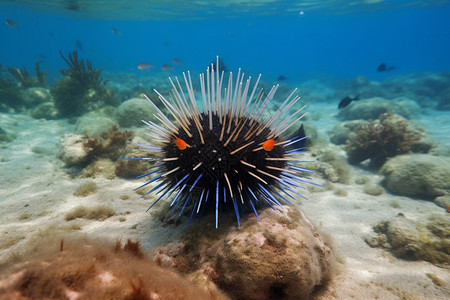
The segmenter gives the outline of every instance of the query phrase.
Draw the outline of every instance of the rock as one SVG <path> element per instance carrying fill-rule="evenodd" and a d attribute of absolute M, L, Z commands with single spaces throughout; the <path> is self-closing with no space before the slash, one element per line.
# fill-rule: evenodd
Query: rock
<path fill-rule="evenodd" d="M 398 98 L 393 100 L 389 100 L 379 97 L 375 97 L 367 99 L 362 99 L 359 101 L 353 102 L 343 109 L 339 110 L 337 117 L 341 120 L 352 120 L 363 119 L 367 120 L 372 119 L 378 119 L 380 115 L 388 112 L 392 112 L 408 119 L 419 113 L 420 109 L 417 103 L 412 100 L 403 98 Z"/>
<path fill-rule="evenodd" d="M 440 157 L 424 154 L 408 154 L 394 157 L 388 160 L 382 167 L 380 171 L 385 177 L 385 186 L 392 192 L 401 195 L 418 197 L 431 200 L 450 192 L 450 157 Z"/>
<path fill-rule="evenodd" d="M 80 166 L 86 163 L 88 156 L 88 151 L 83 145 L 87 140 L 85 136 L 81 135 L 67 134 L 62 137 L 60 141 L 60 145 L 58 157 L 68 166 Z"/>
<path fill-rule="evenodd" d="M 315 149 L 310 152 L 316 159 L 308 165 L 308 168 L 320 173 L 322 176 L 332 182 L 337 182 L 347 184 L 349 183 L 351 175 L 350 168 L 344 157 L 336 153 L 338 151 L 334 151 L 326 149 Z"/>
<path fill-rule="evenodd" d="M 152 166 L 152 162 L 148 160 L 121 160 L 115 162 L 115 175 L 125 178 L 135 178 L 140 175 L 147 173 L 151 166 Z M 151 157 L 158 157 L 158 150 L 151 150 L 137 145 L 144 145 L 149 143 L 145 140 L 139 137 L 135 136 L 131 142 L 127 144 L 126 150 L 123 152 L 122 157 L 130 158 Z"/>
<path fill-rule="evenodd" d="M 123 127 L 144 126 L 141 120 L 145 120 L 146 121 L 154 119 L 153 115 L 156 111 L 147 99 L 136 98 L 132 98 L 124 102 L 118 107 L 116 112 L 115 117 L 119 124 Z"/>
<path fill-rule="evenodd" d="M 103 132 L 107 132 L 111 128 L 116 125 L 117 125 L 116 121 L 110 118 L 101 115 L 95 112 L 90 112 L 78 118 L 76 123 L 74 133 L 84 135 L 91 137 L 98 137 Z"/>
<path fill-rule="evenodd" d="M 175 300 L 179 299 L 190 300 L 213 300 L 225 300 L 230 299 L 208 282 L 184 278 L 173 270 L 162 268 L 146 257 L 144 252 L 140 249 L 139 244 L 129 241 L 123 247 L 119 241 L 115 246 L 88 244 L 82 241 L 69 246 L 66 237 L 60 242 L 55 243 L 54 247 L 61 250 L 42 254 L 45 258 L 40 257 L 35 259 L 26 258 L 27 260 L 16 264 L 9 270 L 3 267 L 0 276 L 0 299 L 89 299 L 104 300 L 108 299 L 127 300 L 133 299 L 162 300 Z"/>
<path fill-rule="evenodd" d="M 450 204 L 450 195 L 444 195 L 446 196 L 442 196 L 435 198 L 434 202 L 438 205 L 449 210 Z"/>
<path fill-rule="evenodd" d="M 411 260 L 425 260 L 434 263 L 448 263 L 450 260 L 450 221 L 447 216 L 437 215 L 432 215 L 427 222 L 419 222 L 408 219 L 402 216 L 398 216 L 386 221 L 380 223 L 373 228 L 378 234 L 378 242 L 374 241 L 372 237 L 365 240 L 370 246 L 378 246 L 387 248 L 395 255 L 401 258 Z"/>
<path fill-rule="evenodd" d="M 205 274 L 220 288 L 225 291 L 234 299 L 262 300 L 267 299 L 309 299 L 317 288 L 326 284 L 331 274 L 334 258 L 330 247 L 324 242 L 319 234 L 303 213 L 291 207 L 284 207 L 280 209 L 267 208 L 259 211 L 259 222 L 251 215 L 242 220 L 240 229 L 233 227 L 220 234 L 211 234 L 206 239 L 204 234 L 195 235 L 188 233 L 184 240 L 185 246 L 176 245 L 179 252 L 173 251 L 174 246 L 163 247 L 156 251 L 159 258 L 172 263 L 164 254 L 174 257 L 176 268 L 187 269 L 192 274 Z M 190 230 L 202 230 L 206 225 L 199 225 Z"/>
<path fill-rule="evenodd" d="M 32 107 L 43 103 L 50 102 L 52 101 L 52 97 L 50 93 L 49 89 L 38 87 L 30 87 L 26 89 L 25 89 L 22 94 L 23 100 L 27 107 Z"/>
<path fill-rule="evenodd" d="M 349 121 L 343 122 L 337 125 L 331 130 L 329 134 L 330 140 L 333 143 L 337 145 L 341 145 L 346 143 L 349 136 L 354 130 L 354 129 L 362 124 L 368 124 L 368 122 L 364 120 L 352 120 L 354 121 Z"/>
<path fill-rule="evenodd" d="M 36 119 L 40 119 L 53 120 L 58 118 L 58 112 L 53 102 L 45 102 L 40 104 L 36 107 L 30 111 L 30 115 L 34 118 Z"/>

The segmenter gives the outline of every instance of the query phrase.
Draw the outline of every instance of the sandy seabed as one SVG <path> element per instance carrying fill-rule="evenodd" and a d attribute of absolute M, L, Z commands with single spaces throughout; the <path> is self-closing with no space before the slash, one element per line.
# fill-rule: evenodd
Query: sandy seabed
<path fill-rule="evenodd" d="M 157 226 L 158 222 L 153 222 L 151 213 L 145 213 L 150 203 L 132 190 L 142 181 L 135 180 L 95 178 L 73 178 L 67 173 L 63 163 L 57 157 L 60 137 L 64 134 L 73 132 L 73 126 L 64 120 L 47 121 L 34 119 L 26 115 L 1 113 L 0 124 L 3 129 L 16 135 L 13 141 L 3 144 L 0 151 L 0 263 L 23 259 L 36 248 L 50 246 L 45 244 L 55 236 L 68 237 L 72 234 L 83 235 L 90 239 L 124 240 L 128 238 L 141 241 L 143 248 L 148 250 L 180 236 L 185 226 L 174 229 Z M 376 196 L 365 194 L 363 186 L 354 183 L 356 178 L 365 177 L 374 183 L 379 183 L 382 177 L 361 167 L 352 167 L 350 185 L 334 183 L 335 189 L 346 190 L 347 196 L 338 195 L 331 190 L 319 192 L 303 192 L 310 200 L 302 200 L 298 206 L 320 230 L 331 238 L 341 269 L 318 299 L 450 299 L 450 273 L 448 268 L 440 267 L 424 261 L 408 261 L 396 258 L 382 248 L 371 248 L 364 240 L 373 230 L 374 225 L 402 213 L 412 220 L 426 220 L 431 213 L 445 214 L 445 210 L 432 202 L 394 195 L 385 190 L 383 194 Z M 418 120 L 426 127 L 427 133 L 441 143 L 446 143 L 450 132 L 450 121 L 445 112 L 432 111 Z M 113 209 L 116 214 L 102 221 L 81 219 L 66 221 L 66 213 L 80 205 L 104 205 Z M 308 108 L 311 113 L 320 111 L 321 117 L 318 121 L 312 121 L 322 138 L 327 138 L 327 132 L 339 122 L 333 117 L 336 112 L 335 106 L 319 103 Z M 83 197 L 73 196 L 79 186 L 86 181 L 94 181 L 99 188 L 96 193 Z M 435 284 L 429 274 L 432 274 L 441 280 L 441 285 Z M 321 178 L 316 177 L 318 183 L 324 182 Z M 398 204 L 393 207 L 393 200 Z"/>

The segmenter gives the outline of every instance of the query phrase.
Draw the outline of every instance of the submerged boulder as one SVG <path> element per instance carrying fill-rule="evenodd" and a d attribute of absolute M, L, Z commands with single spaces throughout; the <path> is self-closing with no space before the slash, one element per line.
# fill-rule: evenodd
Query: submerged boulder
<path fill-rule="evenodd" d="M 372 119 L 377 119 L 380 115 L 388 112 L 392 112 L 408 119 L 419 113 L 420 109 L 419 105 L 415 101 L 404 98 L 399 98 L 390 100 L 380 97 L 374 97 L 372 98 L 364 99 L 352 103 L 340 111 L 337 116 L 341 120 L 352 120 L 363 119 L 367 120 Z"/>
<path fill-rule="evenodd" d="M 6 269 L 2 269 L 0 276 L 0 299 L 94 299 L 98 300 L 109 299 L 125 300 L 136 299 L 162 299 L 173 300 L 179 299 L 190 300 L 206 299 L 225 300 L 230 299 L 216 289 L 210 289 L 206 286 L 197 284 L 191 280 L 184 278 L 172 270 L 160 267 L 146 257 L 138 242 L 134 243 L 129 240 L 124 246 L 118 243 L 114 246 L 95 244 L 86 244 L 81 241 L 68 246 L 62 239 L 58 244 L 60 252 L 52 251 L 48 253 L 38 253 L 41 257 L 34 259 L 29 258 Z"/>
<path fill-rule="evenodd" d="M 388 249 L 395 255 L 401 258 L 411 260 L 425 260 L 434 263 L 446 263 L 450 262 L 450 221 L 447 216 L 437 215 L 432 215 L 427 222 L 420 222 L 409 219 L 402 216 L 398 216 L 386 221 L 381 222 L 374 227 L 374 231 L 379 235 L 376 237 L 367 238 L 366 241 L 371 247 L 383 247 Z"/>
<path fill-rule="evenodd" d="M 133 98 L 124 102 L 117 108 L 116 112 L 115 117 L 120 126 L 125 127 L 140 126 L 144 126 L 142 120 L 148 121 L 154 118 L 153 115 L 156 111 L 147 99 L 137 98 Z"/>
<path fill-rule="evenodd" d="M 407 155 L 402 155 L 389 159 L 383 166 L 380 171 L 385 177 L 385 184 L 388 190 L 399 195 L 410 196 L 433 200 L 437 197 L 450 193 L 450 157 L 441 157 L 424 154 L 409 154 Z"/>
<path fill-rule="evenodd" d="M 178 268 L 185 269 L 195 274 L 201 273 L 206 275 L 220 288 L 226 292 L 234 299 L 309 299 L 317 288 L 326 284 L 330 277 L 334 260 L 331 248 L 325 243 L 318 232 L 303 213 L 291 207 L 284 207 L 278 210 L 267 208 L 260 211 L 259 215 L 260 221 L 256 220 L 255 216 L 248 216 L 242 221 L 240 230 L 234 227 L 221 234 L 212 235 L 206 239 L 204 234 L 194 235 L 188 234 L 184 240 L 159 249 L 154 256 L 156 260 Z M 198 226 L 192 230 L 200 230 L 205 226 Z"/>

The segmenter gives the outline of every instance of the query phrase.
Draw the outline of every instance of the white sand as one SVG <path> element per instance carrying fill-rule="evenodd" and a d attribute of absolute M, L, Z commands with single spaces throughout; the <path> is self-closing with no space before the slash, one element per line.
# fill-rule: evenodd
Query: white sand
<path fill-rule="evenodd" d="M 112 240 L 140 239 L 146 250 L 174 238 L 184 230 L 184 225 L 175 229 L 158 227 L 152 222 L 150 213 L 144 212 L 152 201 L 143 199 L 132 190 L 142 181 L 134 180 L 95 178 L 72 178 L 66 173 L 62 162 L 56 158 L 59 139 L 63 133 L 73 133 L 73 126 L 61 120 L 53 121 L 36 120 L 24 115 L 0 114 L 0 127 L 17 135 L 17 139 L 0 147 L 0 264 L 25 255 L 36 246 L 45 246 L 47 240 L 59 236 L 68 236 L 73 233 L 84 235 L 88 238 L 104 238 Z M 334 184 L 348 192 L 347 196 L 337 196 L 331 190 L 315 193 L 305 193 L 309 200 L 302 200 L 300 207 L 321 230 L 332 238 L 340 264 L 340 271 L 320 299 L 450 299 L 450 273 L 448 268 L 442 268 L 424 261 L 405 261 L 394 257 L 383 249 L 369 247 L 363 239 L 372 232 L 372 226 L 401 212 L 410 219 L 425 220 L 432 213 L 445 214 L 444 209 L 430 202 L 393 195 L 386 191 L 381 196 L 372 196 L 363 192 L 363 185 L 353 184 L 356 178 L 364 176 L 376 184 L 382 177 L 360 168 L 352 167 L 351 185 Z M 103 221 L 83 220 L 66 221 L 65 216 L 68 211 L 81 204 L 89 206 L 103 204 L 112 207 L 117 214 Z M 442 143 L 450 134 L 450 119 L 437 112 L 424 115 L 420 121 L 427 126 L 428 131 Z M 338 122 L 333 117 L 337 110 L 329 105 L 319 104 L 308 107 L 311 113 L 320 111 L 321 119 L 312 123 L 318 128 L 322 137 L 326 138 L 326 132 Z M 80 184 L 87 181 L 94 181 L 99 189 L 95 194 L 84 197 L 72 196 Z M 434 274 L 446 284 L 442 287 L 436 286 L 426 273 Z M 390 204 L 393 200 L 399 204 L 399 208 L 393 208 Z M 317 177 L 319 183 L 324 181 Z"/>

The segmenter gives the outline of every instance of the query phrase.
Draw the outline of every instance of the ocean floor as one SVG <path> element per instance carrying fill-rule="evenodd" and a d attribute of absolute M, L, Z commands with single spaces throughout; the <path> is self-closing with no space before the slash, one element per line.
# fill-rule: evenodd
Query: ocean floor
<path fill-rule="evenodd" d="M 38 248 L 52 247 L 55 237 L 69 240 L 72 235 L 89 239 L 105 239 L 110 241 L 139 240 L 145 252 L 182 236 L 185 226 L 161 226 L 146 209 L 152 203 L 151 199 L 143 199 L 133 190 L 145 181 L 102 176 L 84 177 L 74 176 L 58 157 L 61 136 L 74 133 L 75 125 L 64 119 L 55 120 L 35 119 L 26 114 L 0 113 L 0 128 L 16 136 L 12 141 L 0 143 L 0 265 L 24 260 Z M 421 260 L 407 260 L 396 257 L 384 248 L 369 246 L 365 239 L 374 235 L 373 226 L 401 214 L 414 221 L 426 221 L 434 213 L 449 218 L 446 209 L 431 201 L 393 194 L 382 185 L 383 176 L 363 163 L 359 165 L 348 165 L 350 172 L 347 183 L 331 182 L 318 173 L 312 176 L 315 182 L 325 185 L 326 189 L 310 189 L 301 192 L 309 199 L 294 203 L 316 226 L 322 234 L 328 236 L 332 242 L 339 267 L 329 284 L 316 299 L 450 299 L 450 274 L 448 264 L 435 264 Z M 342 148 L 329 142 L 329 131 L 342 121 L 337 119 L 337 102 L 315 101 L 308 101 L 309 123 L 316 128 L 324 148 L 344 157 L 346 153 Z M 430 107 L 419 111 L 413 120 L 425 127 L 427 135 L 431 136 L 441 149 L 448 149 L 450 145 L 450 124 L 449 111 L 439 111 Z M 98 207 L 98 215 L 91 218 L 71 218 L 67 215 L 79 206 Z M 364 190 L 365 185 L 359 183 L 360 178 L 374 185 L 383 187 L 378 195 L 371 195 Z M 96 187 L 84 194 L 78 188 L 86 183 Z"/>

